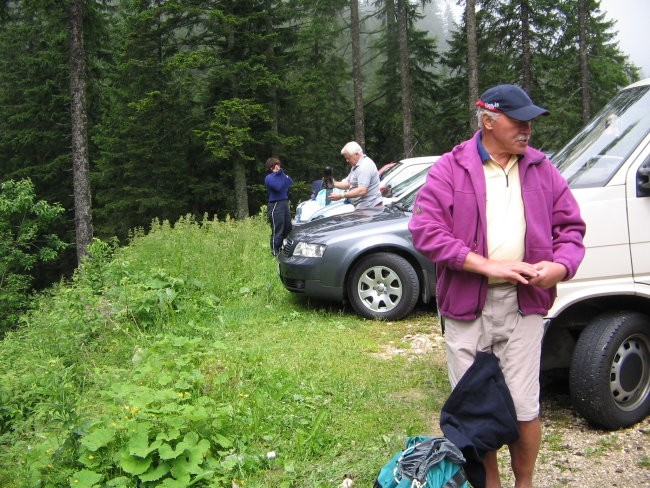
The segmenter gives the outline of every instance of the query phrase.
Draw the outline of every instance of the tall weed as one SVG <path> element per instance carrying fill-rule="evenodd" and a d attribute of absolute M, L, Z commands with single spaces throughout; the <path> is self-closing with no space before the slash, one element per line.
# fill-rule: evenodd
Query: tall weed
<path fill-rule="evenodd" d="M 403 326 L 362 320 L 338 308 L 328 310 L 302 304 L 282 288 L 268 246 L 269 227 L 261 216 L 239 222 L 203 219 L 200 223 L 188 217 L 174 223 L 154 222 L 149 233 L 136 232 L 126 248 L 97 240 L 90 247 L 89 256 L 69 283 L 60 283 L 41 296 L 34 311 L 23 317 L 23 326 L 0 343 L 0 486 L 230 486 L 232 482 L 249 486 L 331 486 L 344 472 L 356 472 L 360 483 L 369 481 L 386 456 L 402 444 L 404 434 L 420 434 L 432 424 L 428 412 L 435 411 L 445 393 L 444 372 L 424 360 L 379 360 L 369 355 L 382 343 L 401 340 Z M 388 393 L 394 390 L 422 390 L 411 405 Z"/>

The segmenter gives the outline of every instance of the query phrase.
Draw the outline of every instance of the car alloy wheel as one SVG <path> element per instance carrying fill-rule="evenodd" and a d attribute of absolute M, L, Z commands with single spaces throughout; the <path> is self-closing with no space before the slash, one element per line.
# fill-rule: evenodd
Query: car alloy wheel
<path fill-rule="evenodd" d="M 377 253 L 366 256 L 357 263 L 349 276 L 347 289 L 350 302 L 356 313 L 367 318 L 378 318 L 390 320 L 401 319 L 413 310 L 418 299 L 420 286 L 418 276 L 412 265 L 404 257 L 391 253 Z"/>

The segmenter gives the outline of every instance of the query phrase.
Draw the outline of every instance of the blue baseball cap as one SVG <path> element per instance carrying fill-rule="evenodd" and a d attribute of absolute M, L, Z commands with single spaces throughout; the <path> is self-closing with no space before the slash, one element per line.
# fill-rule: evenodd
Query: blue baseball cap
<path fill-rule="evenodd" d="M 515 85 L 509 84 L 501 84 L 486 90 L 475 105 L 497 113 L 503 113 L 516 120 L 523 121 L 530 121 L 542 115 L 549 115 L 549 111 L 534 104 L 526 92 L 521 88 Z"/>

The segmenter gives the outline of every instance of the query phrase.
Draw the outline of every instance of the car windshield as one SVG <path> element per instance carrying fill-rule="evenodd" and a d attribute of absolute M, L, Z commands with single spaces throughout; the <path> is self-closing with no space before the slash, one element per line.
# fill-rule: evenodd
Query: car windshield
<path fill-rule="evenodd" d="M 397 201 L 393 202 L 391 205 L 396 207 L 403 211 L 412 211 L 416 195 L 418 191 L 422 185 L 414 187 L 409 193 L 405 195 Z"/>
<path fill-rule="evenodd" d="M 650 129 L 650 86 L 646 85 L 623 90 L 575 137 L 560 151 L 553 157 L 553 161 L 569 183 L 571 188 L 599 187 L 606 185 L 619 168 L 631 153 L 647 135 Z"/>
<path fill-rule="evenodd" d="M 416 182 L 421 180 L 423 183 L 426 178 L 426 174 L 429 168 L 429 165 L 425 165 L 415 174 L 409 177 L 396 185 L 391 189 L 392 197 L 396 197 L 398 196 Z"/>
<path fill-rule="evenodd" d="M 381 178 L 383 180 L 396 171 L 402 166 L 403 166 L 403 163 L 399 162 L 397 162 L 391 167 L 386 170 L 382 173 Z"/>

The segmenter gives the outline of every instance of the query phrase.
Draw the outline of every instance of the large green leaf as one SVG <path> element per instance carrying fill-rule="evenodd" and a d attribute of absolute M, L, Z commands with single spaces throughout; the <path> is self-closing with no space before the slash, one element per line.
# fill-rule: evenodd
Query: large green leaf
<path fill-rule="evenodd" d="M 166 475 L 170 471 L 170 467 L 166 463 L 161 463 L 152 470 L 148 471 L 143 474 L 139 475 L 139 478 L 143 481 L 147 482 L 150 481 L 156 481 Z"/>
<path fill-rule="evenodd" d="M 183 451 L 183 449 L 177 450 L 179 449 L 174 449 L 171 445 L 167 443 L 163 443 L 158 450 L 160 458 L 164 460 L 169 460 L 174 459 L 180 455 Z"/>
<path fill-rule="evenodd" d="M 180 432 L 177 428 L 173 428 L 168 430 L 159 432 L 156 436 L 156 440 L 163 441 L 169 441 L 174 440 L 180 437 Z"/>
<path fill-rule="evenodd" d="M 209 442 L 205 439 L 199 439 L 198 433 L 192 432 L 184 436 L 184 440 L 177 445 L 177 450 L 182 450 L 182 456 L 178 456 L 172 467 L 172 473 L 176 478 L 191 474 L 203 474 L 204 472 L 201 466 L 210 447 Z"/>
<path fill-rule="evenodd" d="M 212 437 L 213 441 L 223 448 L 229 448 L 233 446 L 233 442 L 228 438 L 219 433 L 216 433 L 212 435 Z"/>
<path fill-rule="evenodd" d="M 148 434 L 150 426 L 148 423 L 141 423 L 137 425 L 134 433 L 129 440 L 128 444 L 129 454 L 143 458 L 147 457 L 151 452 L 159 448 L 163 444 L 159 441 L 155 441 L 151 444 L 149 444 L 149 439 Z"/>
<path fill-rule="evenodd" d="M 190 479 L 188 475 L 179 479 L 167 478 L 159 485 L 162 488 L 186 488 L 190 486 Z"/>
<path fill-rule="evenodd" d="M 132 485 L 128 478 L 124 476 L 120 476 L 107 481 L 105 484 L 106 487 L 117 488 L 130 488 Z"/>
<path fill-rule="evenodd" d="M 100 482 L 103 477 L 102 475 L 93 471 L 88 470 L 84 469 L 75 473 L 70 480 L 70 486 L 76 488 L 91 488 L 95 486 Z"/>
<path fill-rule="evenodd" d="M 110 443 L 114 439 L 115 435 L 115 429 L 111 428 L 102 428 L 93 431 L 83 437 L 80 442 L 84 446 L 89 450 L 93 452 L 97 451 L 99 448 L 104 447 Z"/>
<path fill-rule="evenodd" d="M 126 472 L 130 474 L 137 475 L 143 474 L 148 470 L 152 463 L 151 457 L 147 457 L 143 459 L 129 454 L 127 450 L 122 450 L 120 460 L 120 467 Z"/>

